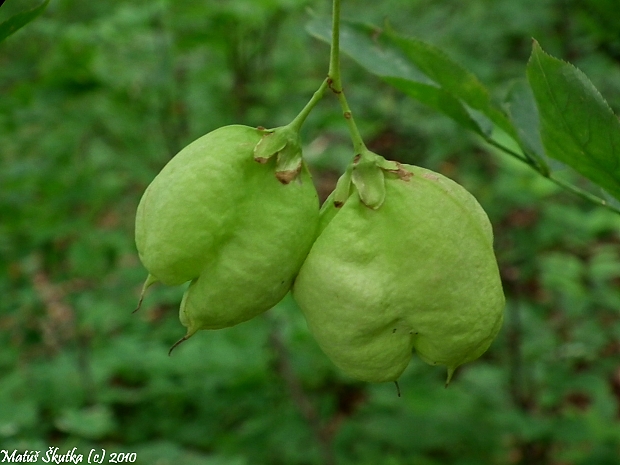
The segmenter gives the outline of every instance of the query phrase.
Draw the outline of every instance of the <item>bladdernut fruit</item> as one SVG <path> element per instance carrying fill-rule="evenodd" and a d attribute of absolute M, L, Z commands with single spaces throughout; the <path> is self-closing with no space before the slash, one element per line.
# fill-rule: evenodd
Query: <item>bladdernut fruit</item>
<path fill-rule="evenodd" d="M 303 312 L 310 330 L 327 356 L 341 369 L 353 378 L 369 382 L 396 381 L 410 362 L 413 349 L 427 364 L 448 366 L 448 381 L 458 366 L 474 360 L 487 350 L 500 328 L 503 320 L 504 296 L 493 248 L 493 235 L 488 217 L 473 196 L 462 187 L 446 177 L 423 168 L 390 162 L 369 151 L 349 168 L 321 209 L 320 234 L 314 243 L 295 281 L 293 295 Z"/>
<path fill-rule="evenodd" d="M 157 281 L 171 286 L 191 282 L 181 302 L 180 320 L 188 328 L 185 339 L 199 330 L 224 328 L 248 320 L 278 303 L 288 291 L 316 236 L 318 221 L 318 198 L 309 173 L 302 160 L 298 134 L 286 127 L 270 130 L 234 125 L 220 128 L 198 139 L 179 152 L 162 170 L 147 188 L 137 208 L 135 239 L 140 259 L 150 274 L 144 288 Z"/>

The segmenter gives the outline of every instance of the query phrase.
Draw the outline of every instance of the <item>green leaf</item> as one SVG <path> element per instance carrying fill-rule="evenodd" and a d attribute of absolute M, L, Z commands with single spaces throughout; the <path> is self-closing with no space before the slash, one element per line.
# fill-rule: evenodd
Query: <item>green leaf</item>
<path fill-rule="evenodd" d="M 21 12 L 13 16 L 0 24 L 0 43 L 21 28 L 33 20 L 43 12 L 49 3 L 49 0 L 45 0 L 42 4 L 32 9 Z"/>
<path fill-rule="evenodd" d="M 373 74 L 383 77 L 387 76 L 396 77 L 431 85 L 433 81 L 427 77 L 396 48 L 386 43 L 386 38 L 379 29 L 365 24 L 343 21 L 340 30 L 340 49 Z M 323 18 L 316 18 L 307 23 L 307 30 L 314 37 L 327 43 L 331 43 L 331 23 Z"/>
<path fill-rule="evenodd" d="M 415 38 L 405 37 L 397 34 L 389 27 L 386 32 L 388 41 L 400 49 L 411 63 L 415 64 L 424 74 L 452 95 L 461 100 L 469 107 L 487 117 L 492 123 L 496 125 L 514 138 L 516 134 L 513 126 L 505 114 L 492 103 L 489 91 L 478 79 L 475 75 L 451 59 L 447 54 L 437 47 Z"/>
<path fill-rule="evenodd" d="M 620 200 L 620 123 L 609 106 L 594 86 L 584 74 L 572 65 L 546 54 L 535 41 L 527 68 L 527 76 L 535 98 L 540 117 L 542 143 L 548 156 L 567 164 L 584 176 L 600 186 L 616 198 Z"/>
<path fill-rule="evenodd" d="M 542 172 L 550 173 L 547 165 L 546 156 L 540 134 L 540 120 L 534 96 L 530 87 L 525 79 L 515 81 L 509 90 L 505 103 L 509 118 L 516 129 L 517 140 L 523 151 L 529 158 L 535 160 Z"/>
<path fill-rule="evenodd" d="M 421 71 L 400 49 L 390 42 L 387 36 L 374 27 L 358 23 L 342 22 L 341 27 L 340 49 L 368 71 L 378 76 L 391 85 L 408 95 L 447 115 L 461 125 L 486 137 L 489 130 L 488 125 L 480 124 L 461 101 L 445 90 Z M 331 43 L 331 31 L 329 23 L 320 19 L 314 19 L 307 25 L 307 29 L 311 35 L 327 43 Z"/>
<path fill-rule="evenodd" d="M 489 139 L 495 124 L 516 139 L 516 131 L 506 115 L 497 107 L 492 104 L 488 90 L 482 85 L 474 75 L 453 61 L 440 49 L 422 41 L 401 36 L 392 31 L 382 31 L 375 27 L 359 23 L 343 22 L 341 26 L 341 49 L 367 70 L 409 96 L 447 115 L 461 125 Z M 316 18 L 308 24 L 307 29 L 315 37 L 329 43 L 331 39 L 330 25 L 326 22 Z"/>
<path fill-rule="evenodd" d="M 415 82 L 407 79 L 383 76 L 383 79 L 392 86 L 409 96 L 443 113 L 451 118 L 464 127 L 477 133 L 486 138 L 490 136 L 493 126 L 486 120 L 473 113 L 463 105 L 461 101 L 442 89 L 433 85 L 428 85 Z"/>

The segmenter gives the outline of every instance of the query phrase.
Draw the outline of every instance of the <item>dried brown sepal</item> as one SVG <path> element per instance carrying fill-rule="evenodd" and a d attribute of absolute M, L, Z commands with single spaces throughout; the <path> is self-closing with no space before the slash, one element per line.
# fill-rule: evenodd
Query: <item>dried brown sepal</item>
<path fill-rule="evenodd" d="M 275 175 L 278 180 L 283 184 L 286 185 L 296 179 L 301 171 L 301 164 L 300 164 L 298 169 L 294 170 L 280 171 L 276 171 Z"/>

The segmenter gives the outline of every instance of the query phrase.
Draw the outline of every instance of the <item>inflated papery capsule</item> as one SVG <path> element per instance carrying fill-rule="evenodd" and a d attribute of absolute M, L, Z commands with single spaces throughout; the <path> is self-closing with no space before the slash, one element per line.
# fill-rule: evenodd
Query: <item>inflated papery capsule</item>
<path fill-rule="evenodd" d="M 156 281 L 169 285 L 177 285 L 191 281 L 181 303 L 180 320 L 187 328 L 187 338 L 199 330 L 224 328 L 245 321 L 274 306 L 288 291 L 316 236 L 318 221 L 318 198 L 309 173 L 301 158 L 301 150 L 297 134 L 285 127 L 270 131 L 237 125 L 220 128 L 198 139 L 179 152 L 162 170 L 147 188 L 138 206 L 136 220 L 136 243 L 140 259 L 150 274 L 145 287 Z"/>
<path fill-rule="evenodd" d="M 293 288 L 293 295 L 305 315 L 310 330 L 327 356 L 351 377 L 370 382 L 396 381 L 410 362 L 413 351 L 427 363 L 448 366 L 448 382 L 457 366 L 477 358 L 487 350 L 501 327 L 505 302 L 493 246 L 493 235 L 488 217 L 474 197 L 461 186 L 446 177 L 423 168 L 389 162 L 369 152 L 349 168 L 321 209 L 320 232 L 300 271 Z"/>

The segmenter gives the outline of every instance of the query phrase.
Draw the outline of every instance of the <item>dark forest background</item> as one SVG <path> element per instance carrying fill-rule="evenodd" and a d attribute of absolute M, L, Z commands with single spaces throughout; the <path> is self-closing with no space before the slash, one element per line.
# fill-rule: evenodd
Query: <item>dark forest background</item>
<path fill-rule="evenodd" d="M 620 461 L 620 216 L 581 200 L 489 146 L 442 115 L 407 98 L 344 57 L 344 78 L 348 97 L 369 148 L 383 156 L 439 171 L 467 187 L 487 210 L 495 229 L 495 245 L 508 300 L 504 329 L 489 351 L 479 360 L 460 368 L 448 389 L 444 389 L 445 371 L 415 359 L 399 381 L 403 397 L 397 398 L 394 385 L 356 383 L 336 370 L 309 335 L 302 315 L 290 297 L 262 316 L 230 329 L 200 333 L 168 357 L 168 347 L 185 333 L 176 315 L 183 289 L 154 286 L 139 313 L 132 315 L 145 274 L 133 244 L 134 213 L 143 190 L 166 162 L 187 143 L 218 127 L 230 124 L 273 127 L 290 122 L 327 74 L 328 47 L 305 32 L 304 25 L 315 16 L 329 16 L 328 0 L 108 0 L 102 1 L 52 0 L 44 14 L 0 44 L 0 444 L 6 450 L 89 449 L 137 453 L 137 463 L 153 465 L 366 464 L 406 465 L 618 465 Z M 616 0 L 343 0 L 343 16 L 381 26 L 387 18 L 394 29 L 437 45 L 474 72 L 500 102 L 515 79 L 522 79 L 534 36 L 550 54 L 570 61 L 586 73 L 617 113 L 620 109 L 620 19 Z M 303 130 L 304 150 L 323 200 L 353 154 L 336 100 L 328 96 L 311 115 Z M 8 0 L 0 10 L 0 22 L 38 2 Z"/>

